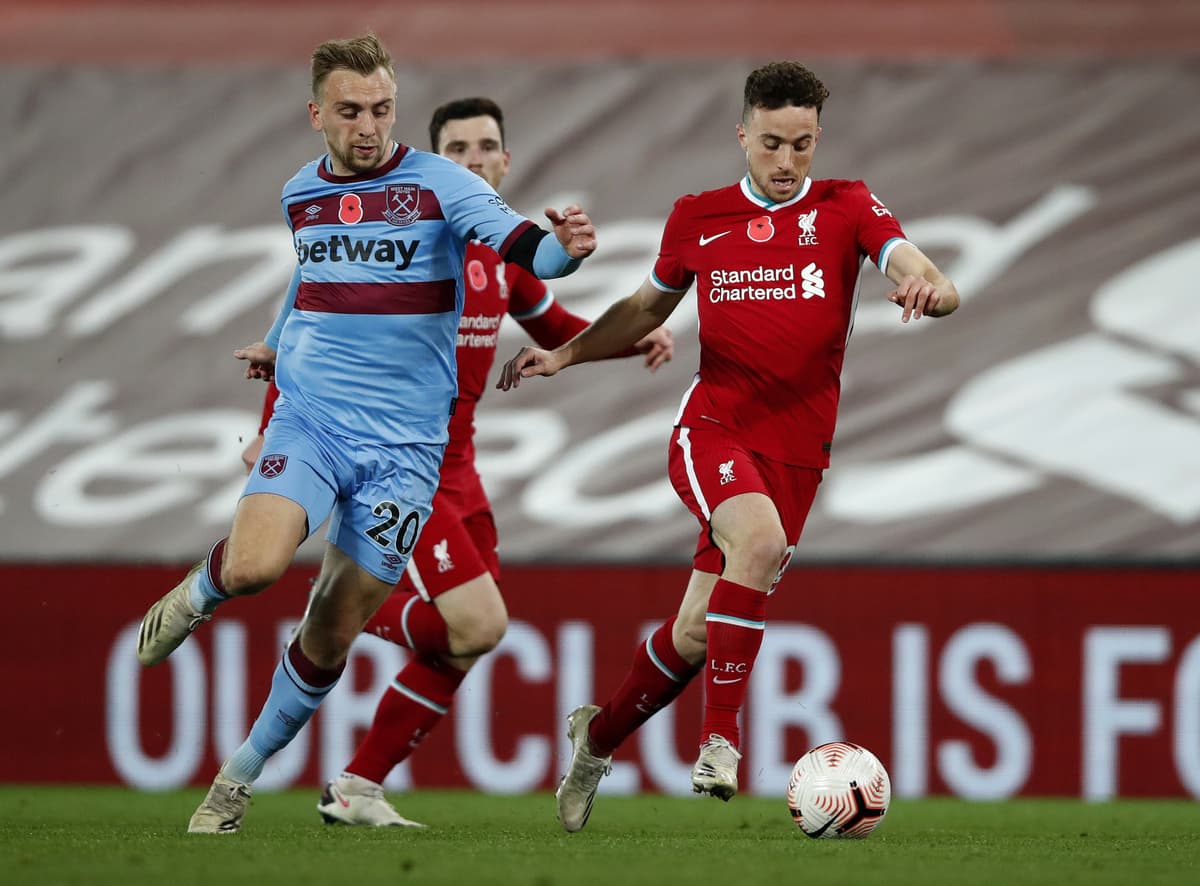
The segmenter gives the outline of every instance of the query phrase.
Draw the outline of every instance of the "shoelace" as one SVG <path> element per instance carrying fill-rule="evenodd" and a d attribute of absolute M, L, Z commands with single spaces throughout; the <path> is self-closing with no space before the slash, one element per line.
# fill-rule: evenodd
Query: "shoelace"
<path fill-rule="evenodd" d="M 214 801 L 220 800 L 213 803 L 214 808 L 223 816 L 237 815 L 241 812 L 239 799 L 249 799 L 249 794 L 241 784 L 231 784 L 224 790 L 220 791 L 214 795 Z"/>
<path fill-rule="evenodd" d="M 732 745 L 729 741 L 722 736 L 717 734 L 710 734 L 708 738 L 702 746 L 702 750 L 727 750 L 738 760 L 742 760 L 742 754 L 736 749 Z"/>
<path fill-rule="evenodd" d="M 742 755 L 725 737 L 715 734 L 711 734 L 701 747 L 701 755 L 726 752 L 735 759 L 724 765 L 736 765 L 736 761 L 741 761 Z M 700 760 L 697 764 L 697 769 L 711 776 L 716 774 L 716 765 L 721 765 L 714 761 Z"/>
<path fill-rule="evenodd" d="M 202 623 L 210 621 L 212 618 L 212 613 L 202 613 L 191 618 L 189 622 L 189 632 L 193 631 Z"/>

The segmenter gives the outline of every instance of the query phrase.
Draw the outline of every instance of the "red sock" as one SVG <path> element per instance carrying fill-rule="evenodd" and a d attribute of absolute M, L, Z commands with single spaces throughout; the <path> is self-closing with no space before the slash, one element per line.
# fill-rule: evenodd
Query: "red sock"
<path fill-rule="evenodd" d="M 589 729 L 589 739 L 593 752 L 602 757 L 610 755 L 621 743 L 655 713 L 667 705 L 679 695 L 699 669 L 685 661 L 677 652 L 672 641 L 672 628 L 677 618 L 673 616 L 657 629 L 647 642 L 638 646 L 629 672 L 620 687 L 591 722 Z"/>
<path fill-rule="evenodd" d="M 366 624 L 363 631 L 421 653 L 450 653 L 447 624 L 436 606 L 420 597 L 416 592 L 407 590 L 396 590 L 389 596 Z"/>
<path fill-rule="evenodd" d="M 700 742 L 705 742 L 710 734 L 720 734 L 736 747 L 740 747 L 738 714 L 744 702 L 748 681 L 761 644 L 765 625 L 767 594 L 761 591 L 719 578 L 712 592 L 706 615 L 707 660 L 705 713 Z"/>
<path fill-rule="evenodd" d="M 345 771 L 381 784 L 392 768 L 407 758 L 446 714 L 455 693 L 466 673 L 432 656 L 419 655 L 415 657 L 396 677 L 379 702 L 372 724 Z"/>

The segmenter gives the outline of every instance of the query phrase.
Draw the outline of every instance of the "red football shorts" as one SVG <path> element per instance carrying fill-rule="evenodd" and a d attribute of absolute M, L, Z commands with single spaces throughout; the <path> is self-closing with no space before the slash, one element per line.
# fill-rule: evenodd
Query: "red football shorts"
<path fill-rule="evenodd" d="M 713 540 L 710 522 L 712 512 L 724 501 L 736 495 L 758 492 L 770 498 L 777 509 L 788 544 L 775 584 L 777 584 L 798 541 L 822 476 L 821 469 L 794 466 L 768 458 L 751 450 L 718 425 L 711 428 L 676 428 L 671 436 L 669 456 L 669 477 L 679 497 L 700 522 L 701 526 L 693 563 L 695 570 L 718 575 L 724 570 L 724 556 Z"/>
<path fill-rule="evenodd" d="M 433 600 L 441 594 L 489 572 L 499 583 L 500 569 L 497 549 L 498 539 L 494 519 L 480 480 L 473 468 L 469 471 L 449 471 L 444 463 L 439 488 L 433 500 L 432 514 L 426 522 L 415 546 L 400 585 L 415 590 L 426 600 Z"/>

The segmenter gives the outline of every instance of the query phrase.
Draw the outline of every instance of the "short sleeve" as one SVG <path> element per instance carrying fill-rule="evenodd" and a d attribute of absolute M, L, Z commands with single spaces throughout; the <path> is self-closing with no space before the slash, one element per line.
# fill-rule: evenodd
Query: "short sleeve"
<path fill-rule="evenodd" d="M 887 259 L 892 249 L 898 244 L 906 241 L 905 235 L 900 225 L 886 205 L 870 190 L 864 182 L 859 181 L 854 184 L 854 193 L 857 210 L 857 238 L 860 251 L 874 262 L 881 272 L 886 271 Z"/>
<path fill-rule="evenodd" d="M 447 176 L 447 195 L 438 194 L 446 219 L 457 235 L 465 241 L 473 239 L 478 240 L 504 256 L 512 242 L 523 232 L 535 224 L 514 211 L 481 177 L 449 161 L 445 161 L 453 170 L 438 170 Z"/>
<path fill-rule="evenodd" d="M 682 253 L 683 238 L 682 233 L 690 200 L 682 197 L 675 205 L 664 227 L 658 257 L 655 263 L 651 277 L 652 284 L 663 291 L 672 292 L 686 291 L 694 282 L 695 273 L 686 267 Z"/>

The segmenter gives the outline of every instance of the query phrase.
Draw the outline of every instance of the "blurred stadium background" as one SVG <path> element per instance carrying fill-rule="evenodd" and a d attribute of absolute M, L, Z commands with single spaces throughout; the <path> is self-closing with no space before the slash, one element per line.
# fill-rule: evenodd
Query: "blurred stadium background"
<path fill-rule="evenodd" d="M 966 303 L 952 320 L 901 325 L 870 268 L 850 350 L 834 462 L 773 608 L 748 707 L 745 778 L 752 793 L 782 795 L 792 761 L 810 745 L 841 737 L 872 747 L 889 767 L 899 796 L 1200 796 L 1200 114 L 1200 4 L 1167 0 L 611 1 L 593 9 L 539 0 L 334 4 L 261 0 L 237 3 L 69 2 L 0 3 L 0 187 L 0 588 L 0 663 L 20 727 L 7 729 L 0 781 L 123 784 L 153 789 L 206 783 L 256 713 L 282 642 L 303 608 L 315 544 L 280 589 L 227 608 L 163 667 L 140 673 L 131 640 L 142 611 L 226 528 L 241 484 L 240 447 L 256 428 L 262 388 L 242 381 L 230 351 L 266 330 L 294 260 L 277 205 L 281 183 L 322 148 L 306 123 L 307 55 L 319 41 L 375 29 L 393 50 L 401 89 L 397 137 L 424 149 L 429 111 L 449 98 L 486 93 L 504 106 L 513 164 L 505 195 L 528 215 L 579 198 L 598 222 L 601 252 L 555 292 L 575 311 L 591 316 L 644 279 L 674 198 L 734 181 L 743 170 L 734 135 L 745 73 L 778 56 L 808 61 L 831 88 L 816 176 L 863 178 L 958 284 Z M 665 480 L 665 446 L 673 412 L 695 366 L 695 312 L 687 301 L 672 319 L 680 353 L 654 378 L 632 365 L 590 366 L 483 401 L 480 463 L 497 509 L 512 626 L 503 646 L 472 673 L 449 720 L 390 787 L 469 786 L 502 793 L 548 788 L 558 777 L 564 712 L 613 686 L 645 628 L 675 607 L 696 529 Z M 364 638 L 339 689 L 299 740 L 271 764 L 262 786 L 314 785 L 341 767 L 401 659 L 395 648 Z M 695 689 L 641 732 L 602 787 L 609 792 L 686 791 L 700 699 Z M 523 343 L 513 327 L 501 336 L 501 360 Z"/>

